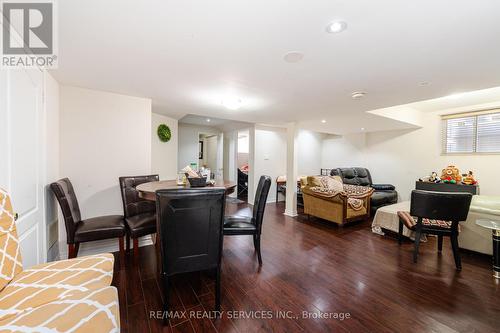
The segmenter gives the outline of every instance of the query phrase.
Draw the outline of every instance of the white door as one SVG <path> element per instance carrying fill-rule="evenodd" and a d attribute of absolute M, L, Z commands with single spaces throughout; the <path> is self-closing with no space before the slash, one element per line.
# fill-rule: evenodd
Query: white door
<path fill-rule="evenodd" d="M 0 186 L 8 191 L 11 195 L 14 211 L 18 214 L 17 227 L 24 268 L 46 261 L 45 238 L 45 231 L 43 219 L 43 167 L 44 163 L 42 126 L 44 121 L 43 112 L 43 76 L 41 71 L 37 69 L 15 69 L 9 70 L 1 69 L 0 74 L 0 180 Z"/>

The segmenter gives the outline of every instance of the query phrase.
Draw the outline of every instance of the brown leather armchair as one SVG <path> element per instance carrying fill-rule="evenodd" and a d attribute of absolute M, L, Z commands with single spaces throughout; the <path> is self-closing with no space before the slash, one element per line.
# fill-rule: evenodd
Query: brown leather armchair
<path fill-rule="evenodd" d="M 139 185 L 144 183 L 158 181 L 160 177 L 157 175 L 148 175 L 144 176 L 120 177 L 119 180 L 121 191 L 124 213 L 127 230 L 127 252 L 130 248 L 130 238 L 133 238 L 134 258 L 137 259 L 138 255 L 139 243 L 138 238 L 150 234 L 156 233 L 156 211 L 155 202 L 141 198 L 136 188 Z"/>
<path fill-rule="evenodd" d="M 115 215 L 101 216 L 82 220 L 79 205 L 72 184 L 68 178 L 64 178 L 49 185 L 58 200 L 65 221 L 68 249 L 68 258 L 73 258 L 77 256 L 80 243 L 105 239 L 118 238 L 119 242 L 120 255 L 123 259 L 124 251 L 123 237 L 125 236 L 125 223 L 122 215 Z"/>

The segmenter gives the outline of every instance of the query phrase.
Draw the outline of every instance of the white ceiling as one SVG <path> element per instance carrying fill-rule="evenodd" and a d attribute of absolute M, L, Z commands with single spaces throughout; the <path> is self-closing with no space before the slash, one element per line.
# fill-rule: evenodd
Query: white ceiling
<path fill-rule="evenodd" d="M 390 0 L 314 0 L 273 0 L 154 1 L 94 0 L 59 0 L 59 69 L 53 73 L 61 83 L 152 98 L 154 111 L 180 118 L 188 114 L 260 123 L 275 124 L 297 121 L 311 128 L 329 133 L 345 133 L 357 131 L 362 127 L 369 131 L 407 126 L 397 121 L 366 113 L 366 111 L 448 95 L 452 93 L 500 86 L 500 0 L 428 0 L 412 1 Z M 242 98 L 243 107 L 235 112 L 221 107 L 221 99 L 229 94 Z M 339 34 L 325 33 L 326 24 L 337 18 L 348 23 L 347 30 Z M 301 63 L 286 63 L 282 58 L 288 51 L 299 51 L 305 54 Z M 361 100 L 352 100 L 350 96 L 353 91 L 367 91 L 367 96 Z M 426 86 L 420 86 L 419 82 L 431 82 Z"/>
<path fill-rule="evenodd" d="M 223 132 L 225 131 L 238 129 L 249 128 L 253 124 L 246 122 L 232 121 L 232 120 L 216 118 L 212 117 L 206 117 L 195 115 L 189 114 L 179 119 L 179 123 L 182 124 L 192 125 L 199 126 L 206 126 L 216 128 Z M 210 119 L 210 122 L 207 122 L 207 119 Z"/>

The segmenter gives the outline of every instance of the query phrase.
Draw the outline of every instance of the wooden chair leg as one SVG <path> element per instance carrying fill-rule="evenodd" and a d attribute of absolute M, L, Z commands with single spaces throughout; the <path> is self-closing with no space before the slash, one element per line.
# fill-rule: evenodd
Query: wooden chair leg
<path fill-rule="evenodd" d="M 74 250 L 74 257 L 75 259 L 78 255 L 79 249 L 79 243 L 75 243 Z"/>
<path fill-rule="evenodd" d="M 400 245 L 402 244 L 403 230 L 403 223 L 400 219 L 399 223 L 398 238 L 398 244 Z"/>
<path fill-rule="evenodd" d="M 442 252 L 443 242 L 443 237 L 442 235 L 438 235 L 438 252 Z"/>
<path fill-rule="evenodd" d="M 421 235 L 421 229 L 417 224 L 416 228 L 414 250 L 413 259 L 414 263 L 417 263 L 419 247 L 420 243 Z"/>
<path fill-rule="evenodd" d="M 125 254 L 124 243 L 124 239 L 123 237 L 119 237 L 119 245 L 120 261 L 120 265 L 123 266 L 124 266 L 125 260 Z"/>
<path fill-rule="evenodd" d="M 452 235 L 450 238 L 453 252 L 453 254 L 456 266 L 456 268 L 459 272 L 462 268 L 461 263 L 461 259 L 459 251 L 458 236 L 459 235 L 453 234 Z"/>
<path fill-rule="evenodd" d="M 139 257 L 139 243 L 138 238 L 133 238 L 133 250 L 134 260 L 137 261 Z"/>
<path fill-rule="evenodd" d="M 215 294 L 215 307 L 216 311 L 220 311 L 221 309 L 221 270 L 220 266 L 216 268 L 216 275 Z"/>
<path fill-rule="evenodd" d="M 126 252 L 129 253 L 130 251 L 130 236 L 127 232 L 126 237 Z"/>
<path fill-rule="evenodd" d="M 255 245 L 255 249 L 257 252 L 258 257 L 259 265 L 262 265 L 261 247 L 260 244 L 260 235 L 256 235 L 254 245 Z"/>
<path fill-rule="evenodd" d="M 76 258 L 75 257 L 75 245 L 73 244 L 68 244 L 68 259 Z"/>
<path fill-rule="evenodd" d="M 170 283 L 168 276 L 162 273 L 162 276 L 163 288 L 161 288 L 163 291 L 163 325 L 168 325 L 168 314 L 167 316 L 169 309 L 169 281 Z"/>

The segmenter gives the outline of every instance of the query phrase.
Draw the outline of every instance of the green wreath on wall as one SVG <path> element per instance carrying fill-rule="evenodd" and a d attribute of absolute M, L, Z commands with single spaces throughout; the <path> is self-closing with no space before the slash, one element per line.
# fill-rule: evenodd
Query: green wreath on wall
<path fill-rule="evenodd" d="M 165 124 L 160 124 L 158 127 L 157 132 L 158 138 L 159 136 L 160 141 L 164 142 L 168 142 L 171 138 L 171 131 L 169 127 Z"/>

